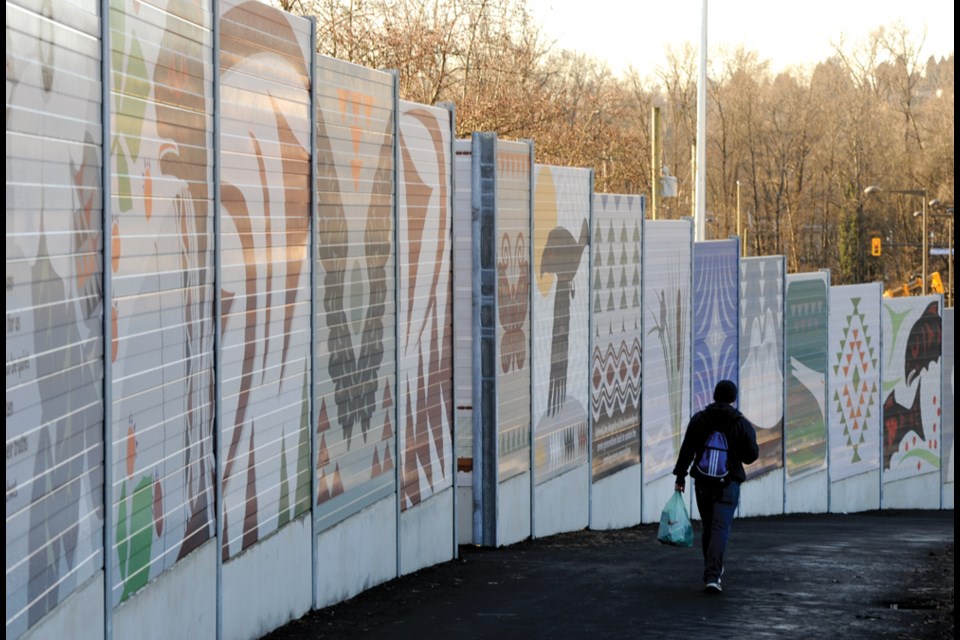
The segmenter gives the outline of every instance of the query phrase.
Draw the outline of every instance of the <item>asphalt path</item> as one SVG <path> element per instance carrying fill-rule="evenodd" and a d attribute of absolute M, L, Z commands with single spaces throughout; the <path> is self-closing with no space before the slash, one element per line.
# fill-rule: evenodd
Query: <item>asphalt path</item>
<path fill-rule="evenodd" d="M 917 639 L 954 637 L 954 511 L 880 511 L 842 515 L 792 515 L 734 520 L 721 596 L 703 592 L 698 522 L 694 548 L 682 550 L 656 542 L 656 524 L 611 531 L 582 530 L 495 549 L 461 546 L 458 559 L 381 584 L 343 603 L 311 612 L 264 637 L 270 640 L 377 638 L 465 639 L 478 638 L 679 638 Z"/>

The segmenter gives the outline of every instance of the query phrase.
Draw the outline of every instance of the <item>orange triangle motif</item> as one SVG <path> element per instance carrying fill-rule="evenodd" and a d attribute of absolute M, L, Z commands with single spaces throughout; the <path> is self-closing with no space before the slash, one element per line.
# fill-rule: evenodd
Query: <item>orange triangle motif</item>
<path fill-rule="evenodd" d="M 338 463 L 335 468 L 333 479 L 333 483 L 330 496 L 331 498 L 341 494 L 344 492 L 341 476 Z"/>
<path fill-rule="evenodd" d="M 330 460 L 329 455 L 329 451 L 327 445 L 325 441 L 325 435 L 323 435 L 319 446 L 318 455 L 317 467 L 321 468 L 329 463 Z"/>

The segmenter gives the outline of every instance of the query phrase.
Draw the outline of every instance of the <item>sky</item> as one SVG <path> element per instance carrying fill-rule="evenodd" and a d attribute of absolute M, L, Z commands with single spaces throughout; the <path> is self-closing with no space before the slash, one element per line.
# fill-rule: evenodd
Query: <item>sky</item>
<path fill-rule="evenodd" d="M 794 66 L 808 67 L 829 57 L 833 51 L 832 42 L 864 43 L 872 30 L 899 22 L 908 28 L 915 43 L 926 33 L 921 59 L 925 61 L 928 55 L 943 56 L 954 51 L 954 0 L 801 0 L 793 2 L 778 0 L 708 0 L 708 50 L 712 55 L 720 46 L 731 50 L 741 45 L 770 61 L 773 73 Z M 678 48 L 686 41 L 697 47 L 701 38 L 701 0 L 527 0 L 527 6 L 550 40 L 559 48 L 576 50 L 607 62 L 614 72 L 621 73 L 631 65 L 644 76 L 651 76 L 657 66 L 665 67 L 667 44 Z"/>

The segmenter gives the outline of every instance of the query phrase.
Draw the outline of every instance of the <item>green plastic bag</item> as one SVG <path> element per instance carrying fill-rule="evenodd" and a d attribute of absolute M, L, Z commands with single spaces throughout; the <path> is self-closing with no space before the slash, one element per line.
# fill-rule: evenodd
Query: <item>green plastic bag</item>
<path fill-rule="evenodd" d="M 681 492 L 675 491 L 662 511 L 657 538 L 661 543 L 681 547 L 693 547 L 693 528 Z"/>

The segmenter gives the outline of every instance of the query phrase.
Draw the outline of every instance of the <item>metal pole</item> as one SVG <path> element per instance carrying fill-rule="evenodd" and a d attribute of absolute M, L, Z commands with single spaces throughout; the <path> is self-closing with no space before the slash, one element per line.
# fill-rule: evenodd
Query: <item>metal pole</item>
<path fill-rule="evenodd" d="M 741 181 L 737 180 L 737 237 L 740 238 L 740 255 L 743 255 L 743 237 L 740 232 L 740 182 Z"/>
<path fill-rule="evenodd" d="M 116 575 L 114 552 L 116 525 L 113 502 L 114 463 L 113 412 L 113 361 L 110 353 L 113 339 L 112 318 L 113 289 L 112 278 L 112 242 L 102 242 L 102 252 L 101 275 L 102 279 L 103 383 L 102 389 L 103 405 L 102 427 L 103 439 L 103 536 L 104 606 L 103 610 L 104 638 L 108 640 L 113 639 L 113 615 L 114 607 L 113 588 Z M 110 0 L 100 0 L 100 10 L 101 138 L 101 233 L 104 238 L 110 233 L 113 207 L 111 138 L 113 126 L 111 110 L 112 85 Z"/>
<path fill-rule="evenodd" d="M 401 150 L 400 149 L 400 104 L 399 71 L 391 68 L 393 100 L 393 199 L 392 214 L 394 257 L 393 279 L 394 283 L 394 309 L 399 309 L 402 273 L 399 247 L 401 242 L 400 223 L 399 183 Z M 401 520 L 402 481 L 401 468 L 403 452 L 400 447 L 399 428 L 393 440 L 394 470 L 394 481 L 396 489 L 395 512 L 397 526 L 396 545 L 396 576 L 402 575 L 402 536 L 400 524 Z M 395 369 L 394 390 L 399 389 L 399 365 L 402 355 L 400 322 L 394 322 L 394 353 Z M 390 417 L 395 425 L 400 425 L 400 402 L 394 402 Z"/>
<path fill-rule="evenodd" d="M 653 107 L 652 111 L 651 124 L 652 129 L 651 133 L 652 141 L 651 149 L 652 153 L 651 160 L 651 218 L 655 220 L 657 218 L 661 194 L 661 189 L 660 178 L 662 174 L 661 157 L 661 141 L 660 132 L 661 128 L 660 119 L 660 107 Z"/>
<path fill-rule="evenodd" d="M 318 480 L 317 470 L 313 465 L 318 458 L 317 426 L 319 415 L 317 381 L 318 328 L 317 324 L 319 280 L 317 251 L 319 238 L 318 155 L 317 135 L 318 115 L 317 56 L 317 18 L 311 15 L 309 72 L 310 76 L 310 128 L 309 227 L 310 231 L 309 248 L 310 272 L 310 394 L 309 408 L 310 412 L 310 454 L 311 458 L 310 489 L 311 493 L 310 508 L 311 586 L 311 608 L 316 607 L 318 602 L 319 552 L 317 541 L 317 510 Z"/>
<path fill-rule="evenodd" d="M 922 249 L 923 253 L 922 260 L 922 294 L 927 296 L 928 290 L 927 274 L 928 252 L 927 217 L 926 192 L 925 189 L 922 193 L 923 202 L 922 203 L 922 231 L 923 235 L 922 242 Z"/>
<path fill-rule="evenodd" d="M 221 68 L 219 56 L 220 50 L 220 0 L 211 0 L 212 76 L 213 107 L 212 122 L 212 139 L 213 151 L 211 163 L 213 223 L 214 294 L 213 313 L 214 420 L 212 434 L 212 450 L 214 454 L 215 556 L 215 635 L 218 640 L 223 637 L 223 575 L 224 551 L 227 543 L 224 537 L 226 512 L 224 505 L 224 493 L 223 480 L 226 454 L 222 413 L 223 366 L 222 361 L 223 326 L 220 320 L 223 316 L 222 293 L 223 272 L 222 253 L 222 165 L 220 157 L 221 148 Z"/>
<path fill-rule="evenodd" d="M 707 143 L 706 126 L 707 40 L 707 0 L 702 0 L 702 14 L 698 85 L 697 110 L 696 164 L 695 219 L 695 241 L 705 241 L 705 207 L 706 185 L 705 171 L 706 167 L 706 147 Z"/>
<path fill-rule="evenodd" d="M 697 189 L 698 177 L 697 160 L 699 144 L 693 144 L 691 147 L 690 164 L 692 192 L 690 217 L 694 219 L 694 228 L 696 231 L 696 224 L 698 204 L 697 203 L 700 195 Z"/>
<path fill-rule="evenodd" d="M 949 307 L 953 309 L 953 267 L 954 263 L 953 252 L 953 243 L 952 239 L 953 235 L 953 219 L 951 215 L 949 219 L 948 227 L 949 231 L 948 236 L 948 287 L 947 298 Z"/>

